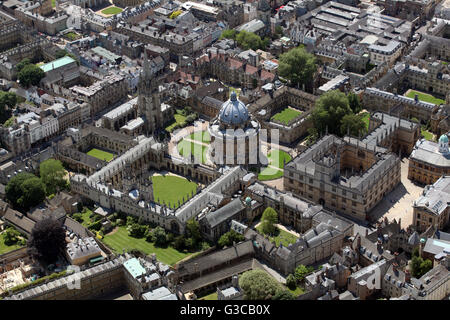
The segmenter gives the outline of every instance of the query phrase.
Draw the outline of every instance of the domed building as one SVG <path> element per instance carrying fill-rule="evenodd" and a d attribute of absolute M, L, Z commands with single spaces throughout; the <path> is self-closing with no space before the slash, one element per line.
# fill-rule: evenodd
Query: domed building
<path fill-rule="evenodd" d="M 216 164 L 233 165 L 250 165 L 259 163 L 260 153 L 259 137 L 260 127 L 259 122 L 251 116 L 245 104 L 238 99 L 236 93 L 232 92 L 230 95 L 230 99 L 224 102 L 217 117 L 211 121 L 208 130 L 211 137 L 211 157 Z"/>

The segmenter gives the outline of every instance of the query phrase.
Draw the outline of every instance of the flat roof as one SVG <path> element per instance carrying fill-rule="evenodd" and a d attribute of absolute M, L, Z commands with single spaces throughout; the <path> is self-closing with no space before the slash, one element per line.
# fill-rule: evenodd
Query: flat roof
<path fill-rule="evenodd" d="M 48 72 L 54 69 L 59 68 L 68 64 L 69 64 L 76 61 L 75 60 L 69 56 L 65 56 L 63 57 L 58 59 L 50 62 L 39 67 L 45 72 Z"/>
<path fill-rule="evenodd" d="M 141 265 L 137 258 L 133 258 L 129 260 L 127 260 L 124 264 L 124 266 L 127 270 L 135 279 L 140 276 L 146 273 L 146 271 Z"/>

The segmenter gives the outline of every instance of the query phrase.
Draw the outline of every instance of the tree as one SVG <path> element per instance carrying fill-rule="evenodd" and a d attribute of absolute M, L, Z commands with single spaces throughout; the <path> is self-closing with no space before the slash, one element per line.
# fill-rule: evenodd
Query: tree
<path fill-rule="evenodd" d="M 279 25 L 275 27 L 275 35 L 277 38 L 281 38 L 279 37 L 283 36 L 283 30 L 282 26 Z"/>
<path fill-rule="evenodd" d="M 293 274 L 289 274 L 286 279 L 286 286 L 289 288 L 293 290 L 295 289 L 297 285 L 297 281 L 294 275 Z"/>
<path fill-rule="evenodd" d="M 65 170 L 62 164 L 59 160 L 51 159 L 47 159 L 49 160 L 43 161 L 40 165 L 40 175 L 41 179 L 45 185 L 47 194 L 51 194 L 56 193 L 59 189 L 63 188 L 67 185 L 67 181 L 64 178 L 65 174 Z"/>
<path fill-rule="evenodd" d="M 185 247 L 185 239 L 181 234 L 174 239 L 173 246 L 176 250 L 180 251 L 184 249 Z"/>
<path fill-rule="evenodd" d="M 200 231 L 199 222 L 193 218 L 192 218 L 188 220 L 186 224 L 186 228 L 188 235 L 188 236 L 192 238 L 193 243 L 194 247 L 200 239 L 201 241 L 201 235 Z"/>
<path fill-rule="evenodd" d="M 312 82 L 313 76 L 317 69 L 316 60 L 314 56 L 306 51 L 303 46 L 299 46 L 299 47 L 292 49 L 285 53 L 280 56 L 278 69 L 281 76 L 290 80 L 292 84 L 299 87 L 303 85 L 306 85 Z"/>
<path fill-rule="evenodd" d="M 427 259 L 425 261 L 422 257 L 413 255 L 410 266 L 411 268 L 411 273 L 413 277 L 418 278 L 422 277 L 423 275 L 433 268 L 433 264 L 431 260 Z"/>
<path fill-rule="evenodd" d="M 165 231 L 162 227 L 158 226 L 151 231 L 153 239 L 154 239 L 155 245 L 159 246 L 163 246 L 167 244 L 168 239 L 167 235 Z"/>
<path fill-rule="evenodd" d="M 28 87 L 31 85 L 38 85 L 41 80 L 41 79 L 45 77 L 45 72 L 40 68 L 33 64 L 29 64 L 25 66 L 24 66 L 20 72 L 18 74 L 18 78 L 20 82 L 23 86 Z"/>
<path fill-rule="evenodd" d="M 362 109 L 362 106 L 360 102 L 359 96 L 352 92 L 350 93 L 349 93 L 347 97 L 349 102 L 349 105 L 352 110 L 355 114 L 359 113 Z"/>
<path fill-rule="evenodd" d="M 272 298 L 276 294 L 278 290 L 282 289 L 281 285 L 272 277 L 264 271 L 259 269 L 256 269 L 245 272 L 240 276 L 239 281 L 239 286 L 243 289 L 245 296 L 245 300 L 267 300 Z"/>
<path fill-rule="evenodd" d="M 236 35 L 236 40 L 238 44 L 242 49 L 246 50 L 250 49 L 255 50 L 264 48 L 264 45 L 262 40 L 260 36 L 259 36 L 254 33 L 243 30 Z"/>
<path fill-rule="evenodd" d="M 296 298 L 296 297 L 293 293 L 288 290 L 279 289 L 273 297 L 272 300 L 295 300 Z"/>
<path fill-rule="evenodd" d="M 358 137 L 361 135 L 362 137 L 366 132 L 366 125 L 361 115 L 355 114 L 347 114 L 342 118 L 341 123 L 341 135 L 343 136 L 347 134 L 348 131 L 350 135 Z"/>
<path fill-rule="evenodd" d="M 7 246 L 10 246 L 15 244 L 20 241 L 20 232 L 16 230 L 16 229 L 12 227 L 8 227 L 2 234 L 4 242 Z"/>
<path fill-rule="evenodd" d="M 9 181 L 5 189 L 7 199 L 13 203 L 13 205 L 25 210 L 37 205 L 42 202 L 45 198 L 45 187 L 41 180 L 34 175 L 30 173 L 20 173 Z"/>
<path fill-rule="evenodd" d="M 295 269 L 294 276 L 298 283 L 304 280 L 305 276 L 314 270 L 312 267 L 307 267 L 304 265 L 300 265 Z"/>
<path fill-rule="evenodd" d="M 28 242 L 28 248 L 29 254 L 39 261 L 49 264 L 56 262 L 58 255 L 66 248 L 65 232 L 60 222 L 51 218 L 47 218 L 37 222 L 32 230 L 30 238 Z"/>
<path fill-rule="evenodd" d="M 10 119 L 12 114 L 11 109 L 16 105 L 18 100 L 16 94 L 9 92 L 0 91 L 0 122 L 3 123 Z"/>
<path fill-rule="evenodd" d="M 276 230 L 276 226 L 275 226 L 278 222 L 278 215 L 276 211 L 272 208 L 271 207 L 267 207 L 263 213 L 262 218 L 262 232 L 265 234 L 274 234 Z"/>
<path fill-rule="evenodd" d="M 236 242 L 237 243 L 244 240 L 245 239 L 243 235 L 233 230 L 230 230 L 230 231 L 226 233 L 221 236 L 218 242 L 218 244 L 220 247 L 229 246 L 233 244 L 233 242 Z"/>
<path fill-rule="evenodd" d="M 312 118 L 314 125 L 318 132 L 324 133 L 328 127 L 328 133 L 337 134 L 338 136 L 341 132 L 340 128 L 342 119 L 345 115 L 352 114 L 352 111 L 349 105 L 349 102 L 345 94 L 338 90 L 334 90 L 325 93 L 316 100 L 316 104 L 312 114 Z"/>
<path fill-rule="evenodd" d="M 149 228 L 145 225 L 141 225 L 137 223 L 134 223 L 130 225 L 127 227 L 128 234 L 132 237 L 139 238 L 145 237 L 144 236 Z"/>
<path fill-rule="evenodd" d="M 221 35 L 220 39 L 224 39 L 224 38 L 228 39 L 232 39 L 234 40 L 236 39 L 237 31 L 233 29 L 225 29 L 227 30 L 223 30 Z"/>
<path fill-rule="evenodd" d="M 30 64 L 32 63 L 30 59 L 28 58 L 26 58 L 20 61 L 20 62 L 16 64 L 16 68 L 17 72 L 20 72 L 25 66 Z"/>

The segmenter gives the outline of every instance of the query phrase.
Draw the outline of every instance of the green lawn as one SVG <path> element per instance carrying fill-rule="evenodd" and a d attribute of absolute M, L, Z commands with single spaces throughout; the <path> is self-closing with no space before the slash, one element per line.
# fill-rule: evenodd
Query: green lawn
<path fill-rule="evenodd" d="M 110 161 L 114 158 L 114 155 L 111 153 L 107 152 L 94 148 L 87 152 L 88 156 L 89 155 L 99 159 L 102 160 L 109 162 Z"/>
<path fill-rule="evenodd" d="M 73 41 L 79 38 L 78 34 L 74 32 L 69 32 L 65 34 L 64 37 L 71 41 Z"/>
<path fill-rule="evenodd" d="M 51 0 L 52 8 L 55 8 L 56 6 L 56 0 Z"/>
<path fill-rule="evenodd" d="M 423 135 L 425 139 L 430 141 L 434 141 L 433 136 L 433 134 L 424 128 L 422 126 L 421 131 L 422 137 Z"/>
<path fill-rule="evenodd" d="M 108 7 L 110 8 L 106 8 L 100 12 L 106 15 L 114 15 L 122 12 L 123 10 L 123 9 L 116 7 Z"/>
<path fill-rule="evenodd" d="M 186 118 L 186 117 L 178 113 L 175 113 L 174 116 L 174 121 L 167 126 L 166 126 L 165 130 L 169 132 L 171 132 L 173 129 L 177 124 L 181 124 L 185 122 Z"/>
<path fill-rule="evenodd" d="M 285 286 L 285 288 L 295 295 L 297 297 L 305 292 L 306 291 L 302 288 L 298 286 L 293 290 L 292 291 L 289 287 Z"/>
<path fill-rule="evenodd" d="M 419 91 L 411 90 L 410 90 L 408 94 L 406 96 L 414 99 L 416 93 L 418 96 L 418 98 L 419 100 L 435 104 L 438 105 L 443 104 L 446 102 L 444 100 L 437 98 L 429 94 L 423 93 Z"/>
<path fill-rule="evenodd" d="M 367 132 L 369 130 L 370 114 L 371 113 L 366 112 L 362 114 L 361 113 L 362 119 L 365 123 L 366 124 L 366 128 Z"/>
<path fill-rule="evenodd" d="M 212 293 L 203 297 L 202 297 L 197 300 L 218 300 L 217 292 L 213 292 L 215 293 Z"/>
<path fill-rule="evenodd" d="M 291 244 L 295 243 L 298 238 L 294 235 L 281 229 L 277 228 L 276 234 L 272 236 L 269 237 L 270 241 L 275 241 L 275 242 L 278 247 L 281 242 L 286 247 L 290 244 Z M 255 229 L 257 229 L 259 233 L 263 234 L 262 231 L 262 226 L 261 224 Z"/>
<path fill-rule="evenodd" d="M 125 226 L 121 226 L 113 233 L 108 234 L 101 240 L 117 253 L 122 253 L 122 250 L 125 249 L 125 251 L 134 249 L 139 250 L 143 252 L 148 255 L 154 253 L 156 254 L 158 260 L 169 265 L 173 265 L 179 261 L 192 254 L 188 252 L 181 252 L 171 247 L 163 248 L 155 247 L 153 243 L 147 242 L 144 237 L 140 239 L 134 238 L 129 236 Z"/>
<path fill-rule="evenodd" d="M 196 131 L 189 135 L 189 139 L 205 143 L 210 143 L 211 139 L 209 132 L 206 130 L 204 131 Z"/>
<path fill-rule="evenodd" d="M 292 120 L 298 117 L 302 112 L 288 107 L 278 113 L 273 116 L 272 116 L 271 120 L 277 120 L 285 124 L 286 126 Z"/>
<path fill-rule="evenodd" d="M 281 150 L 276 149 L 269 152 L 268 156 L 269 164 L 276 167 L 280 169 L 284 169 L 284 164 L 289 162 L 293 158 L 289 154 Z M 274 168 L 270 167 L 265 167 L 258 175 L 258 179 L 262 181 L 277 179 L 283 176 L 283 170 L 278 170 Z"/>
<path fill-rule="evenodd" d="M 195 159 L 200 162 L 205 164 L 206 160 L 207 147 L 200 144 L 183 139 L 183 140 L 178 143 L 177 147 L 179 154 L 188 159 L 190 159 L 191 155 L 192 154 L 193 154 Z"/>
<path fill-rule="evenodd" d="M 0 254 L 2 254 L 18 249 L 22 247 L 22 246 L 16 244 L 9 246 L 4 243 L 3 235 L 1 233 L 0 236 Z"/>
<path fill-rule="evenodd" d="M 183 201 L 183 196 L 185 201 L 191 198 L 192 192 L 196 195 L 197 184 L 193 182 L 189 182 L 187 179 L 175 176 L 153 176 L 152 178 L 154 198 L 157 202 L 159 198 L 159 203 L 164 203 L 169 206 L 173 208 L 174 206 L 178 207 L 178 200 L 182 205 Z"/>

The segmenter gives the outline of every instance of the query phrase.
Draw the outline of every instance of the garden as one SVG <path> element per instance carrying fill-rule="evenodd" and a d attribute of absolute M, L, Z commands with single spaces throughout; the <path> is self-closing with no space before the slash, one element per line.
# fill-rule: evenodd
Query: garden
<path fill-rule="evenodd" d="M 122 12 L 124 10 L 122 9 L 114 6 L 110 6 L 112 7 L 109 7 L 101 11 L 102 14 L 107 15 L 114 15 Z"/>
<path fill-rule="evenodd" d="M 418 95 L 418 99 L 421 101 L 432 103 L 437 105 L 444 104 L 445 104 L 445 101 L 441 99 L 434 97 L 433 95 L 424 93 L 419 91 L 413 90 L 410 89 L 406 94 L 407 97 L 414 99 L 416 94 Z"/>

